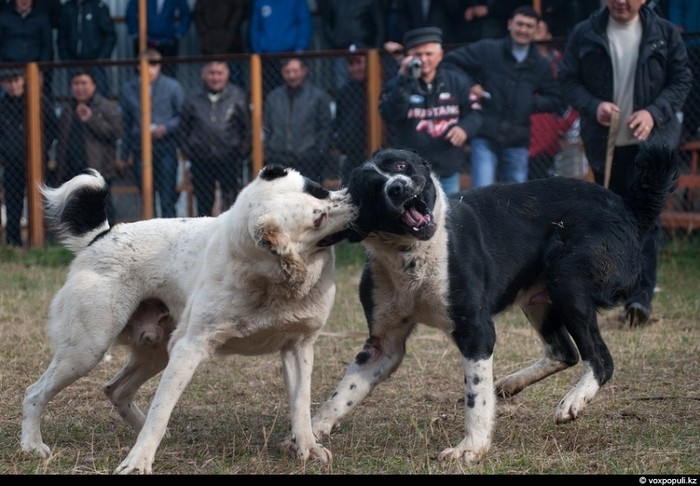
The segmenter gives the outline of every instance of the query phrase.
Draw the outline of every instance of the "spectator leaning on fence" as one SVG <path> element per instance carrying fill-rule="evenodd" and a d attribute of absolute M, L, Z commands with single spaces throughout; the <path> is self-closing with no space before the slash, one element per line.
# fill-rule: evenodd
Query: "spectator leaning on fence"
<path fill-rule="evenodd" d="M 604 184 L 610 124 L 613 123 L 614 149 L 611 155 L 610 189 L 621 195 L 626 194 L 633 177 L 639 144 L 649 140 L 676 148 L 680 142 L 681 126 L 677 114 L 682 108 L 692 82 L 686 49 L 678 31 L 672 23 L 660 17 L 644 4 L 646 0 L 607 0 L 607 6 L 576 26 L 568 40 L 559 72 L 559 78 L 566 101 L 581 114 L 581 134 L 587 158 L 597 183 Z M 620 317 L 633 326 L 647 323 L 651 314 L 651 304 L 656 281 L 656 269 L 661 232 L 658 220 L 645 237 L 643 244 L 643 275 L 639 288 L 628 300 Z M 615 127 L 614 116 L 619 116 L 619 126 Z"/>
<path fill-rule="evenodd" d="M 191 163 L 192 180 L 199 216 L 211 216 L 215 199 L 214 195 L 215 185 L 218 180 L 222 193 L 223 210 L 227 209 L 234 201 L 240 188 L 239 179 L 242 175 L 242 166 L 249 156 L 251 147 L 251 135 L 249 101 L 245 92 L 239 87 L 229 82 L 229 69 L 226 63 L 221 61 L 211 61 L 203 66 L 201 73 L 202 85 L 188 95 L 182 112 L 181 129 L 182 150 L 184 155 Z"/>
<path fill-rule="evenodd" d="M 48 167 L 56 186 L 83 172 L 87 168 L 97 169 L 110 187 L 117 174 L 115 158 L 117 141 L 121 136 L 121 118 L 119 104 L 97 93 L 96 84 L 91 71 L 86 69 L 79 69 L 73 72 L 70 82 L 71 97 L 60 104 L 57 131 L 56 160 L 49 162 Z M 110 196 L 107 201 L 107 213 L 110 224 L 114 224 L 114 208 Z"/>
<path fill-rule="evenodd" d="M 178 141 L 176 135 L 179 127 L 182 107 L 185 99 L 185 90 L 178 80 L 160 73 L 162 56 L 156 49 L 148 49 L 140 56 L 148 60 L 148 72 L 151 96 L 151 124 L 153 172 L 155 187 L 158 192 L 162 217 L 176 217 L 178 161 L 177 154 Z M 138 74 L 122 86 L 120 98 L 122 116 L 123 136 L 120 157 L 120 165 L 125 166 L 131 161 L 131 169 L 140 189 L 141 187 L 142 166 L 141 155 L 141 117 L 140 78 Z"/>

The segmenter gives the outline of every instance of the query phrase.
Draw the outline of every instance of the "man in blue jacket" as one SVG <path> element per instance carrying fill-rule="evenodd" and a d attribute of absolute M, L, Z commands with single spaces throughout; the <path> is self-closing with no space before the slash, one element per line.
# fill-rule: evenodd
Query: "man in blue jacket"
<path fill-rule="evenodd" d="M 405 33 L 403 45 L 407 55 L 401 60 L 397 76 L 388 81 L 382 91 L 380 102 L 380 113 L 396 136 L 396 144 L 413 149 L 430 163 L 433 171 L 439 176 L 442 187 L 447 194 L 459 191 L 461 173 L 466 161 L 465 145 L 473 133 L 477 131 L 481 121 L 480 113 L 472 109 L 469 97 L 470 79 L 463 73 L 441 69 L 440 64 L 443 58 L 442 31 L 436 27 L 423 27 Z"/>
<path fill-rule="evenodd" d="M 612 122 L 615 140 L 608 188 L 623 196 L 628 189 L 635 170 L 634 163 L 640 144 L 648 139 L 672 147 L 677 147 L 680 141 L 681 127 L 678 115 L 682 108 L 692 82 L 686 49 L 678 30 L 668 21 L 658 16 L 644 4 L 645 0 L 607 0 L 607 6 L 576 26 L 568 40 L 558 75 L 566 101 L 581 114 L 581 135 L 585 152 L 596 181 L 600 184 L 605 183 L 606 150 Z M 637 292 L 626 302 L 621 318 L 633 326 L 644 324 L 649 320 L 656 279 L 656 269 L 661 232 L 659 221 L 646 236 L 643 247 L 643 277 Z M 615 128 L 614 118 L 619 119 L 619 126 Z"/>
<path fill-rule="evenodd" d="M 156 49 L 147 49 L 141 56 L 148 61 L 148 73 L 151 95 L 151 124 L 153 171 L 154 183 L 160 199 L 161 217 L 176 217 L 177 189 L 177 181 L 179 162 L 177 157 L 178 137 L 182 109 L 185 99 L 185 90 L 179 81 L 161 73 L 161 61 L 162 57 Z M 140 189 L 142 183 L 141 108 L 140 77 L 137 75 L 122 85 L 120 100 L 122 116 L 123 138 L 120 150 L 120 165 L 125 168 L 131 160 L 131 170 Z"/>
<path fill-rule="evenodd" d="M 530 137 L 530 114 L 540 112 L 562 112 L 562 106 L 559 86 L 553 75 L 548 60 L 539 54 L 533 41 L 540 17 L 530 6 L 515 8 L 508 22 L 509 36 L 498 39 L 484 39 L 452 51 L 446 55 L 443 64 L 451 68 L 458 68 L 466 72 L 476 84 L 472 89 L 472 95 L 479 99 L 482 108 L 483 122 L 478 133 L 474 134 L 471 141 L 472 187 L 479 187 L 489 185 L 497 181 L 510 183 L 527 181 L 528 177 L 528 149 Z"/>

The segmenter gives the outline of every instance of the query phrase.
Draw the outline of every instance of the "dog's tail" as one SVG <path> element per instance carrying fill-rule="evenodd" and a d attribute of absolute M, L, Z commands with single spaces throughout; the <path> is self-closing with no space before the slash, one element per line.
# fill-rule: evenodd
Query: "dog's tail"
<path fill-rule="evenodd" d="M 109 189 L 102 175 L 94 169 L 88 169 L 83 173 L 66 182 L 57 188 L 51 188 L 45 185 L 41 185 L 40 189 L 44 199 L 44 210 L 45 218 L 56 231 L 59 241 L 74 253 L 85 247 L 100 233 L 109 229 L 106 208 Z"/>
<path fill-rule="evenodd" d="M 639 235 L 644 235 L 652 226 L 662 212 L 670 195 L 674 191 L 678 177 L 678 155 L 676 150 L 664 145 L 643 145 L 640 150 L 635 162 L 635 174 L 630 188 L 625 197 L 625 202 L 632 212 L 637 223 Z"/>

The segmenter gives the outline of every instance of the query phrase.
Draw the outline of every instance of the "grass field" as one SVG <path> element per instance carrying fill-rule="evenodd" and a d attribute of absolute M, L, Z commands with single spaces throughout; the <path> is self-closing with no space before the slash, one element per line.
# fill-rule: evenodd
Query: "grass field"
<path fill-rule="evenodd" d="M 556 426 L 553 413 L 558 402 L 579 377 L 580 365 L 532 386 L 507 403 L 500 403 L 491 453 L 476 465 L 437 461 L 438 452 L 463 438 L 462 360 L 455 346 L 442 333 L 422 326 L 409 340 L 405 362 L 389 380 L 379 386 L 323 443 L 333 452 L 332 464 L 301 463 L 280 453 L 277 446 L 289 430 L 288 410 L 278 355 L 253 357 L 231 356 L 201 365 L 170 418 L 169 433 L 156 452 L 154 472 L 162 474 L 621 474 L 644 475 L 700 475 L 700 242 L 695 235 L 664 241 L 652 325 L 632 331 L 616 321 L 617 309 L 601 314 L 601 329 L 615 360 L 615 373 L 577 422 Z M 68 387 L 50 403 L 43 420 L 44 439 L 54 453 L 45 461 L 20 452 L 19 439 L 23 390 L 43 373 L 51 357 L 45 330 L 49 301 L 63 282 L 70 255 L 57 247 L 18 253 L 0 247 L 0 474 L 110 474 L 126 455 L 136 436 L 104 397 L 100 387 L 120 369 L 126 354 L 118 347 L 91 374 Z M 356 292 L 363 258 L 361 245 L 340 244 L 337 248 L 338 293 L 331 318 L 317 343 L 312 392 L 312 413 L 327 398 L 364 342 L 367 330 Z M 525 366 L 542 355 L 539 342 L 519 310 L 497 318 L 498 338 L 494 362 L 496 378 Z M 142 390 L 138 401 L 146 408 L 157 383 L 153 379 Z"/>

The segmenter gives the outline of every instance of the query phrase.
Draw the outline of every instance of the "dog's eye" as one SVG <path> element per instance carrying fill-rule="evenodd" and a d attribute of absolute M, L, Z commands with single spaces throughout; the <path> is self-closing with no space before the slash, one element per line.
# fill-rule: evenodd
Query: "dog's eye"
<path fill-rule="evenodd" d="M 406 168 L 406 163 L 402 161 L 399 161 L 395 162 L 395 170 L 400 171 L 404 171 Z"/>

